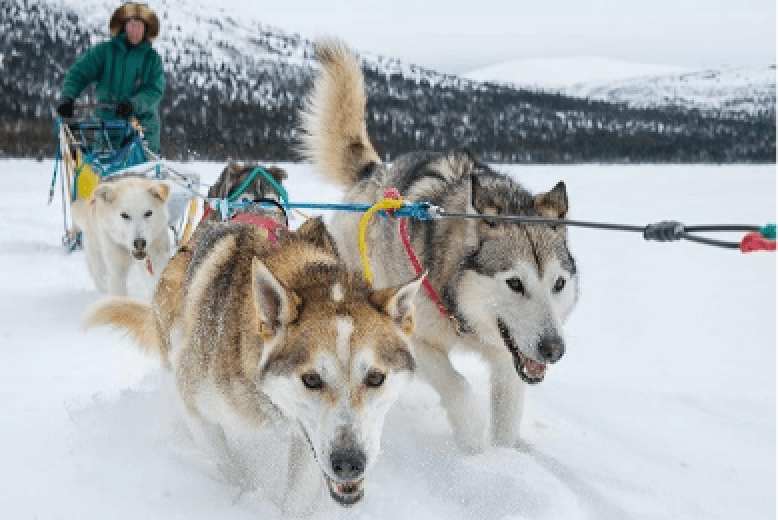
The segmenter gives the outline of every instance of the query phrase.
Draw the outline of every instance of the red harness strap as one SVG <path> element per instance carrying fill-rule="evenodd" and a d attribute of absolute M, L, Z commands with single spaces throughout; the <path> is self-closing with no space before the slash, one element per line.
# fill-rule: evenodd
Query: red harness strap
<path fill-rule="evenodd" d="M 268 235 L 268 239 L 273 245 L 277 245 L 277 231 L 280 229 L 286 230 L 287 228 L 275 219 L 250 213 L 238 213 L 230 220 L 238 223 L 253 226 L 260 227 L 266 230 Z M 206 206 L 201 221 L 205 220 L 206 218 L 212 210 L 211 206 L 206 204 Z"/>
<path fill-rule="evenodd" d="M 231 221 L 246 225 L 254 226 L 266 229 L 269 242 L 274 245 L 278 245 L 277 236 L 277 231 L 280 229 L 286 230 L 286 228 L 283 224 L 272 218 L 249 213 L 239 213 L 231 219 Z"/>
<path fill-rule="evenodd" d="M 776 241 L 764 238 L 759 232 L 753 232 L 745 235 L 741 241 L 740 248 L 743 253 L 759 251 L 776 251 Z"/>
<path fill-rule="evenodd" d="M 211 206 L 210 205 L 206 203 L 205 206 L 205 210 L 204 208 L 203 214 L 200 220 L 201 221 L 205 220 L 212 210 Z"/>
<path fill-rule="evenodd" d="M 418 275 L 423 274 L 424 270 L 418 257 L 414 250 L 409 237 L 408 230 L 408 218 L 399 218 L 398 231 L 407 255 L 411 263 L 416 274 Z M 422 286 L 428 297 L 436 306 L 441 314 L 445 317 L 453 319 L 452 315 L 443 304 L 441 299 L 429 280 L 426 276 L 422 282 Z M 396 199 L 402 199 L 398 190 L 394 188 L 386 188 L 384 195 L 385 198 Z"/>

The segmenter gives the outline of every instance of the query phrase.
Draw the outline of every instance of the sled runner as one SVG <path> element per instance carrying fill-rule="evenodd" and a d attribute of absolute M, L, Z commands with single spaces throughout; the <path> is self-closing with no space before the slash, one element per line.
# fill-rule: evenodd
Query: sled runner
<path fill-rule="evenodd" d="M 67 250 L 71 251 L 79 247 L 79 231 L 72 221 L 71 204 L 75 201 L 90 198 L 99 181 L 109 177 L 129 174 L 170 181 L 171 193 L 168 203 L 170 217 L 169 224 L 174 234 L 176 245 L 185 241 L 191 232 L 200 209 L 196 194 L 200 184 L 199 175 L 177 171 L 149 149 L 143 137 L 142 129 L 137 121 L 82 119 L 56 122 L 59 143 L 56 162 L 49 195 L 49 204 L 53 198 L 58 170 L 62 171 L 62 196 L 64 233 L 62 241 Z"/>

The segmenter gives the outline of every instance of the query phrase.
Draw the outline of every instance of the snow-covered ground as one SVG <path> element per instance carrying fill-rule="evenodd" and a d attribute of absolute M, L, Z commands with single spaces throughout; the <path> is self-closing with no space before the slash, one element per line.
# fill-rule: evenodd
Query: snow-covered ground
<path fill-rule="evenodd" d="M 526 451 L 493 448 L 479 456 L 463 456 L 455 447 L 437 395 L 423 382 L 413 382 L 386 419 L 382 454 L 369 477 L 365 500 L 347 511 L 326 500 L 314 518 L 606 520 L 625 519 L 774 519 L 776 515 L 776 262 L 774 254 L 743 254 L 689 243 L 646 243 L 637 234 L 571 229 L 570 240 L 581 274 L 581 299 L 568 324 L 568 352 L 541 385 L 529 389 L 523 436 L 529 447 Z M 99 298 L 87 274 L 82 253 L 65 254 L 59 244 L 62 230 L 59 195 L 52 206 L 45 205 L 53 162 L 0 161 L 0 345 L 0 407 L 3 417 L 0 433 L 0 510 L 6 519 L 122 519 L 277 518 L 278 466 L 283 466 L 283 438 L 265 450 L 267 487 L 244 496 L 220 481 L 188 440 L 170 406 L 168 382 L 153 360 L 144 358 L 130 342 L 107 330 L 80 331 L 78 323 L 86 308 Z M 568 184 L 572 218 L 642 224 L 668 219 L 694 223 L 763 223 L 776 220 L 776 166 L 501 166 L 534 190 L 549 189 L 561 178 Z M 290 175 L 287 187 L 293 201 L 334 200 L 339 191 L 314 179 L 306 165 L 287 165 Z M 462 356 L 456 361 L 480 392 L 487 410 L 487 373 L 478 359 Z M 185 166 L 200 172 L 206 181 L 217 177 L 221 164 L 196 163 Z"/>

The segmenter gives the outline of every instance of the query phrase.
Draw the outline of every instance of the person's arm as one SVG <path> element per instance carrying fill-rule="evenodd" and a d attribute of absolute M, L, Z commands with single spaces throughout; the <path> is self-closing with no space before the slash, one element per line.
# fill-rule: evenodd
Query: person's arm
<path fill-rule="evenodd" d="M 79 57 L 66 74 L 61 92 L 61 99 L 76 99 L 89 84 L 99 79 L 105 65 L 105 47 L 102 45 L 98 45 L 89 49 Z"/>
<path fill-rule="evenodd" d="M 165 75 L 160 56 L 152 49 L 152 53 L 150 68 L 150 79 L 148 83 L 144 84 L 140 90 L 130 98 L 130 100 L 136 113 L 140 114 L 153 112 L 163 96 L 165 87 Z"/>

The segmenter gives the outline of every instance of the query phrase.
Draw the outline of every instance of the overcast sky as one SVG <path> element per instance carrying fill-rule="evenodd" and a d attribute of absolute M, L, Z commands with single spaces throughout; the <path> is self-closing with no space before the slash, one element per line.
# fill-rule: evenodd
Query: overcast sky
<path fill-rule="evenodd" d="M 650 64 L 687 66 L 692 68 L 723 65 L 760 65 L 776 62 L 776 0 L 532 0 L 276 0 L 272 2 L 252 0 L 199 0 L 205 3 L 233 8 L 262 22 L 312 38 L 321 35 L 337 36 L 356 49 L 387 55 L 444 72 L 461 73 L 496 63 L 519 59 L 556 58 L 595 56 Z"/>

